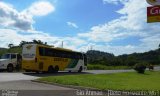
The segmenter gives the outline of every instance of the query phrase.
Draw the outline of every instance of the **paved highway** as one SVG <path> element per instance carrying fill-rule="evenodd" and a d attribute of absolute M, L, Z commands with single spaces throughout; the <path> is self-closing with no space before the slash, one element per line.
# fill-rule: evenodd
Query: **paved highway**
<path fill-rule="evenodd" d="M 47 74 L 42 74 L 28 73 L 22 74 L 24 73 L 7 73 L 3 72 L 1 73 L 0 74 L 0 96 L 1 96 L 5 93 L 3 92 L 12 91 L 17 91 L 18 93 L 18 95 L 13 95 L 16 96 L 72 96 L 76 95 L 76 89 L 62 87 L 54 85 L 39 83 L 30 81 L 41 77 L 43 77 L 53 75 L 60 75 L 64 74 L 64 75 L 68 73 Z M 3 95 L 6 96 L 11 96 L 9 95 Z"/>
<path fill-rule="evenodd" d="M 105 74 L 114 73 L 127 72 L 134 72 L 136 70 L 132 69 L 127 69 L 129 70 L 89 70 L 85 71 L 86 73 L 97 74 Z M 160 70 L 160 66 L 156 67 L 154 67 L 155 72 L 156 71 Z M 148 68 L 147 69 L 148 71 Z"/>

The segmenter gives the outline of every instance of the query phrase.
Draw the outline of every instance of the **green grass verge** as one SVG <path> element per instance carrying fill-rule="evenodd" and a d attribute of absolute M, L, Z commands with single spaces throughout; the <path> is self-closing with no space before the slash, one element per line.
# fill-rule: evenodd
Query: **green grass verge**
<path fill-rule="evenodd" d="M 114 90 L 160 90 L 160 72 L 150 72 L 148 71 L 144 74 L 139 74 L 135 72 L 122 73 L 106 74 L 100 74 L 92 75 L 94 74 L 76 75 L 71 75 L 59 76 L 55 76 L 45 77 L 37 80 L 44 81 L 48 82 L 53 83 L 51 82 L 56 83 L 67 85 L 81 86 L 88 87 L 96 88 L 101 90 L 105 90 L 109 89 Z"/>
<path fill-rule="evenodd" d="M 87 67 L 88 70 L 113 70 L 126 69 L 132 69 L 132 67 L 130 66 L 108 66 L 97 64 L 88 64 Z"/>

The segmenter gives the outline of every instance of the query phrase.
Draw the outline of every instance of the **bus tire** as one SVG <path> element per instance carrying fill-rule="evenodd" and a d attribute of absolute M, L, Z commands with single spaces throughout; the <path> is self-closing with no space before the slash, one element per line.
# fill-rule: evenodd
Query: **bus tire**
<path fill-rule="evenodd" d="M 9 64 L 7 67 L 7 72 L 13 72 L 14 68 L 12 64 Z"/>
<path fill-rule="evenodd" d="M 78 72 L 82 72 L 82 68 L 83 69 L 81 65 L 78 71 Z"/>
<path fill-rule="evenodd" d="M 53 71 L 57 73 L 59 71 L 59 67 L 57 66 L 56 66 L 55 67 L 54 69 L 56 69 Z"/>
<path fill-rule="evenodd" d="M 25 72 L 32 72 L 29 70 L 25 70 Z"/>
<path fill-rule="evenodd" d="M 36 71 L 36 74 L 39 74 L 39 71 Z"/>
<path fill-rule="evenodd" d="M 53 73 L 54 71 L 54 70 L 53 66 L 49 66 L 48 69 L 48 73 Z"/>

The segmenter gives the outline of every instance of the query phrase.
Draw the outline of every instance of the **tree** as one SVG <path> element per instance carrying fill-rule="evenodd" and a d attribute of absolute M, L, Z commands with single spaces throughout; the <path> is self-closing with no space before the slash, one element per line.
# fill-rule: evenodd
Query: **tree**
<path fill-rule="evenodd" d="M 25 41 L 21 41 L 19 45 L 21 47 L 25 44 L 38 44 L 47 45 L 47 42 L 43 42 L 40 40 L 34 40 L 36 39 L 32 40 L 31 42 Z"/>
<path fill-rule="evenodd" d="M 40 40 L 38 40 L 38 44 L 45 44 Z"/>
<path fill-rule="evenodd" d="M 137 62 L 137 60 L 135 56 L 132 56 L 130 55 L 126 58 L 125 63 L 127 66 L 134 66 Z"/>
<path fill-rule="evenodd" d="M 12 44 L 8 44 L 8 47 L 11 48 L 15 45 L 11 43 Z"/>
<path fill-rule="evenodd" d="M 21 47 L 25 44 L 29 43 L 26 41 L 21 41 L 19 45 Z"/>
<path fill-rule="evenodd" d="M 35 40 L 34 38 L 33 43 L 38 44 L 45 44 L 40 40 Z"/>
<path fill-rule="evenodd" d="M 134 69 L 139 73 L 144 74 L 145 71 L 147 67 L 146 68 L 147 64 L 146 62 L 143 62 L 135 64 Z"/>
<path fill-rule="evenodd" d="M 38 44 L 38 41 L 34 39 L 33 42 L 33 43 Z"/>

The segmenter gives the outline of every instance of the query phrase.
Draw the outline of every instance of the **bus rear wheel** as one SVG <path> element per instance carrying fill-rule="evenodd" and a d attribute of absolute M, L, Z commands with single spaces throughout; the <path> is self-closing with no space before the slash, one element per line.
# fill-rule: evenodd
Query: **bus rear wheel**
<path fill-rule="evenodd" d="M 49 66 L 48 69 L 48 73 L 53 73 L 54 71 L 54 70 L 53 66 Z"/>

